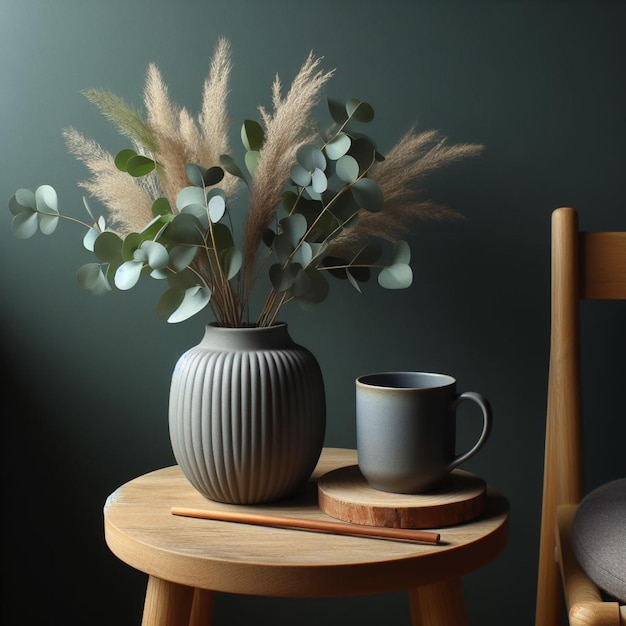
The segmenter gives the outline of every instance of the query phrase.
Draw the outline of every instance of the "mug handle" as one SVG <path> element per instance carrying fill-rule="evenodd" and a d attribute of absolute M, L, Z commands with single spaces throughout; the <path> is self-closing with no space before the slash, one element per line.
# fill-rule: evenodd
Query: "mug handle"
<path fill-rule="evenodd" d="M 450 471 L 462 463 L 466 461 L 479 451 L 486 441 L 490 433 L 492 425 L 492 413 L 490 405 L 486 398 L 479 393 L 475 392 L 465 392 L 457 396 L 453 404 L 455 410 L 463 400 L 470 400 L 479 405 L 482 411 L 483 419 L 483 428 L 478 440 L 471 449 L 464 453 L 457 456 L 448 466 L 446 471 Z"/>

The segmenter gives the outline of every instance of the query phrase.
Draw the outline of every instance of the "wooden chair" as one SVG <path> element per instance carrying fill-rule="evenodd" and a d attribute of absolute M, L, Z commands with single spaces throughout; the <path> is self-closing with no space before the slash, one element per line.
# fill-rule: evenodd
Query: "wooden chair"
<path fill-rule="evenodd" d="M 563 616 L 563 595 L 571 626 L 617 626 L 626 624 L 626 608 L 615 602 L 603 602 L 601 593 L 577 562 L 571 545 L 572 523 L 583 495 L 580 359 L 579 336 L 579 302 L 584 299 L 626 299 L 626 232 L 579 232 L 576 211 L 570 208 L 561 208 L 554 211 L 552 218 L 551 336 L 543 494 L 536 616 L 536 626 L 558 626 Z"/>

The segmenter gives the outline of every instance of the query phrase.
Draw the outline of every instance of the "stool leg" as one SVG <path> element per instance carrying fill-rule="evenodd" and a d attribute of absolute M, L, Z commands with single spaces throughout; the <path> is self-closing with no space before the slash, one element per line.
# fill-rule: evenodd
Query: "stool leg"
<path fill-rule="evenodd" d="M 214 606 L 217 594 L 213 591 L 196 588 L 194 592 L 191 616 L 189 622 L 189 626 L 211 626 L 212 622 Z"/>
<path fill-rule="evenodd" d="M 461 580 L 455 579 L 447 581 L 419 586 L 408 591 L 412 622 L 413 626 L 467 626 L 467 618 L 463 598 Z"/>
<path fill-rule="evenodd" d="M 193 588 L 163 580 L 149 575 L 144 607 L 142 626 L 178 626 L 189 623 L 193 596 Z"/>

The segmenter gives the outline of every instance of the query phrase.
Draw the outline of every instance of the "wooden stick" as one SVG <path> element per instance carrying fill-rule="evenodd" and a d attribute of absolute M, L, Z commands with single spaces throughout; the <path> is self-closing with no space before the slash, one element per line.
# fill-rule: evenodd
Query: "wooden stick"
<path fill-rule="evenodd" d="M 328 532 L 336 534 L 413 541 L 436 544 L 440 542 L 440 534 L 435 532 L 393 528 L 369 526 L 330 521 L 303 519 L 297 518 L 225 511 L 211 511 L 179 507 L 173 507 L 170 512 L 175 515 L 205 519 L 265 526 Z"/>

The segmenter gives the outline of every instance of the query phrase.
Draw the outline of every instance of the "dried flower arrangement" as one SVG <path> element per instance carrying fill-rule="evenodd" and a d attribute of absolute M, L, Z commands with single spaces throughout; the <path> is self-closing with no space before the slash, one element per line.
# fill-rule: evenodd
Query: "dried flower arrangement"
<path fill-rule="evenodd" d="M 324 300 L 328 292 L 327 274 L 348 280 L 358 291 L 376 269 L 380 286 L 393 290 L 411 285 L 410 248 L 403 239 L 415 219 L 447 219 L 456 212 L 420 198 L 416 185 L 434 170 L 480 152 L 482 147 L 474 144 L 448 145 L 438 132 L 409 130 L 384 157 L 361 128 L 375 116 L 367 102 L 327 100 L 334 124 L 325 132 L 317 131 L 311 114 L 333 72 L 321 70 L 321 60 L 310 54 L 284 96 L 278 75 L 272 86 L 272 111 L 259 106 L 261 121 L 245 120 L 241 129 L 247 175 L 230 154 L 227 97 L 232 62 L 229 42 L 218 41 L 204 86 L 202 108 L 197 118 L 170 101 L 168 90 L 156 66 L 149 65 L 144 94 L 145 117 L 116 95 L 104 90 L 86 90 L 84 94 L 133 146 L 113 156 L 96 142 L 73 129 L 63 132 L 69 151 L 85 164 L 92 176 L 79 185 L 106 207 L 109 221 L 95 217 L 84 199 L 91 224 L 59 213 L 56 190 L 45 184 L 35 190 L 19 189 L 10 201 L 13 233 L 20 238 L 52 233 L 61 217 L 87 227 L 83 243 L 99 259 L 78 269 L 79 285 L 99 295 L 108 292 L 113 284 L 120 290 L 131 289 L 145 274 L 168 283 L 157 305 L 157 313 L 171 323 L 185 320 L 209 305 L 217 322 L 223 326 L 272 325 L 285 304 L 293 299 L 306 308 Z M 250 313 L 250 296 L 264 267 L 270 278 L 269 294 L 257 317 Z M 232 198 L 245 186 L 250 196 L 240 229 L 242 242 L 237 246 Z M 382 263 L 383 248 L 378 241 L 393 243 L 389 262 Z"/>

